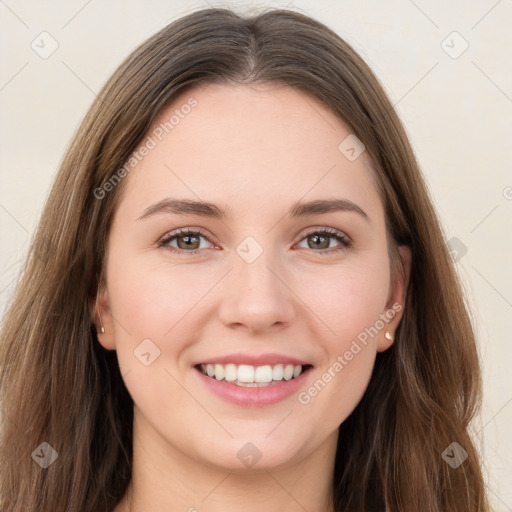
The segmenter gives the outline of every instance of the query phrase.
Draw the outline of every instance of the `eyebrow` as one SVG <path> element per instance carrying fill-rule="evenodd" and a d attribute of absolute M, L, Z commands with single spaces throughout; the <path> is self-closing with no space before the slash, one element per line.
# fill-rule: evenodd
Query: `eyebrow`
<path fill-rule="evenodd" d="M 156 214 L 167 213 L 182 215 L 195 215 L 214 218 L 222 220 L 232 215 L 231 210 L 224 210 L 214 204 L 209 202 L 184 199 L 166 198 L 146 208 L 143 213 L 137 220 L 145 219 Z M 293 204 L 288 213 L 292 217 L 303 217 L 334 212 L 338 211 L 345 212 L 354 212 L 358 214 L 366 220 L 369 221 L 368 215 L 356 204 L 348 199 L 340 198 L 315 200 L 308 202 L 302 202 L 298 201 Z"/>

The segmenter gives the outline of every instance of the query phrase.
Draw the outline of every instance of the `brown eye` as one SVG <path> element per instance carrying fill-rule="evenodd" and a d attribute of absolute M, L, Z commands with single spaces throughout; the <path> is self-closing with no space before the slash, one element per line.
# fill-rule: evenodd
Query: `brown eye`
<path fill-rule="evenodd" d="M 343 234 L 335 230 L 323 229 L 324 230 L 310 232 L 303 237 L 301 241 L 306 239 L 307 248 L 313 250 L 319 254 L 331 254 L 337 251 L 349 248 L 351 245 L 351 241 Z M 331 241 L 333 238 L 339 243 L 336 245 L 330 248 Z"/>
<path fill-rule="evenodd" d="M 203 239 L 210 243 L 209 239 L 203 234 L 201 232 L 189 230 L 182 230 L 170 234 L 158 243 L 158 247 L 164 247 L 175 253 L 182 253 L 195 254 L 201 251 L 201 239 Z M 174 243 L 176 241 L 176 245 L 170 245 Z"/>
<path fill-rule="evenodd" d="M 178 247 L 181 249 L 195 249 L 199 248 L 200 242 L 198 235 L 190 235 L 179 235 L 175 237 L 177 242 Z"/>
<path fill-rule="evenodd" d="M 323 235 L 313 234 L 314 235 L 309 235 L 307 238 L 309 247 L 313 249 L 328 249 L 330 244 L 330 238 L 334 238 Z"/>

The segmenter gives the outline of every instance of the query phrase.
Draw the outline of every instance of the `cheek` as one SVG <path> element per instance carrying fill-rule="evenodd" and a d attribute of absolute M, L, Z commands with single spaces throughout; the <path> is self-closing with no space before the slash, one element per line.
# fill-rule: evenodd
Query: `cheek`
<path fill-rule="evenodd" d="M 203 274 L 200 279 L 196 270 L 186 264 L 168 265 L 160 263 L 155 263 L 143 255 L 130 258 L 116 258 L 113 253 L 112 261 L 119 262 L 110 267 L 109 280 L 109 290 L 114 314 L 123 319 L 137 334 L 146 336 L 150 334 L 160 338 L 174 326 L 201 297 L 209 287 Z"/>
<path fill-rule="evenodd" d="M 325 435 L 339 427 L 353 411 L 363 396 L 372 374 L 376 353 L 376 338 L 365 329 L 375 323 L 375 314 L 371 311 L 379 309 L 373 304 L 371 308 L 363 294 L 356 300 L 350 300 L 345 297 L 340 297 L 338 316 L 330 320 L 330 326 L 337 335 L 327 334 L 321 340 L 324 355 L 321 365 L 314 369 L 315 377 L 297 394 L 297 400 L 309 417 L 315 416 L 323 419 L 319 428 Z"/>
<path fill-rule="evenodd" d="M 339 427 L 355 409 L 365 392 L 371 377 L 375 356 L 375 351 L 372 347 L 357 344 L 349 344 L 346 351 L 341 351 L 329 364 L 319 370 L 317 378 L 311 381 L 309 386 L 301 391 L 297 398 L 300 404 L 311 411 L 313 415 L 324 418 L 320 428 L 327 433 Z"/>
<path fill-rule="evenodd" d="M 187 345 L 194 342 L 195 328 L 191 321 L 201 298 L 211 286 L 199 280 L 195 271 L 183 265 L 169 266 L 150 264 L 144 256 L 121 257 L 122 251 L 113 251 L 107 271 L 109 295 L 114 323 L 117 356 L 124 382 L 137 407 L 148 417 L 158 411 L 163 424 L 171 424 L 177 410 L 183 410 L 190 405 L 190 398 L 181 384 L 182 376 L 176 367 L 176 362 Z M 168 406 L 171 396 L 172 407 Z"/>
<path fill-rule="evenodd" d="M 108 268 L 109 297 L 115 322 L 115 331 L 118 356 L 121 365 L 131 367 L 133 363 L 133 352 L 145 339 L 150 339 L 160 350 L 159 358 L 154 362 L 170 368 L 180 361 L 179 355 L 186 347 L 194 343 L 200 335 L 199 325 L 206 319 L 203 308 L 208 304 L 208 293 L 212 288 L 212 283 L 217 283 L 224 273 L 216 266 L 204 266 L 184 263 L 178 264 L 170 264 L 164 260 L 155 261 L 142 254 L 138 255 L 121 257 L 121 251 L 113 251 L 109 260 L 113 263 Z"/>
<path fill-rule="evenodd" d="M 376 257 L 375 260 L 358 261 L 343 267 L 323 269 L 322 273 L 311 274 L 303 273 L 300 282 L 302 296 L 321 323 L 316 324 L 326 326 L 325 334 L 320 338 L 324 356 L 321 367 L 317 369 L 316 379 L 300 392 L 297 398 L 299 403 L 326 418 L 323 428 L 327 430 L 336 428 L 347 418 L 357 405 L 365 392 L 371 376 L 375 359 L 377 336 L 381 335 L 382 323 L 379 316 L 384 312 L 385 299 L 388 287 L 388 276 L 384 270 L 386 264 Z"/>
<path fill-rule="evenodd" d="M 365 258 L 353 259 L 345 265 L 318 268 L 313 272 L 304 271 L 300 272 L 300 279 L 296 279 L 295 286 L 297 293 L 308 307 L 318 322 L 326 328 L 325 342 L 331 355 L 333 351 L 342 351 L 351 340 L 375 325 L 384 309 L 389 282 L 389 277 L 385 270 L 385 266 L 379 258 Z"/>

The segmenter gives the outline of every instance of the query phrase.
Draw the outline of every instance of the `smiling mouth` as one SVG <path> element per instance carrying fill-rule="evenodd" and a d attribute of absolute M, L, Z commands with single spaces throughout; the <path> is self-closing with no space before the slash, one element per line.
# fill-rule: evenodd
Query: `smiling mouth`
<path fill-rule="evenodd" d="M 234 364 L 199 364 L 194 367 L 204 375 L 217 381 L 221 381 L 243 387 L 265 387 L 296 379 L 311 368 L 311 365 L 293 365 L 289 364 L 285 365 L 281 364 L 273 365 L 254 366 L 242 364 L 238 365 Z"/>

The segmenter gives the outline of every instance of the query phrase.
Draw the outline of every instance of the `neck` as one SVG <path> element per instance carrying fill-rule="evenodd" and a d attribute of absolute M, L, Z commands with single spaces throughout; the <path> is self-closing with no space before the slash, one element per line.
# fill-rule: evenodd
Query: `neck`
<path fill-rule="evenodd" d="M 190 512 L 237 512 L 242 509 L 247 512 L 334 512 L 332 486 L 338 430 L 329 436 L 322 444 L 298 462 L 282 467 L 256 470 L 252 468 L 243 470 L 211 466 L 184 453 L 164 439 L 154 429 L 140 428 L 140 423 L 144 421 L 138 411 L 134 418 L 134 430 L 132 479 L 126 494 L 113 512 L 177 511 Z"/>

